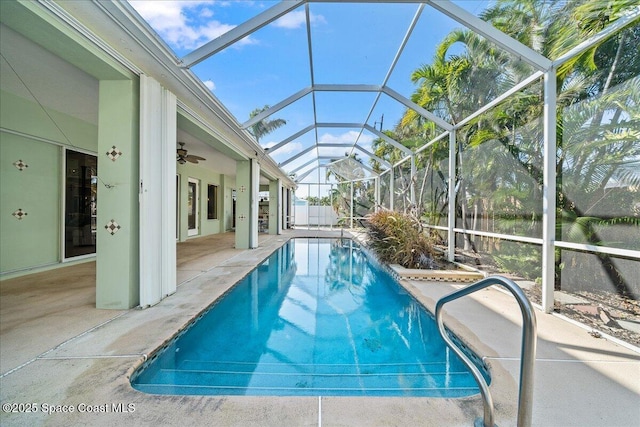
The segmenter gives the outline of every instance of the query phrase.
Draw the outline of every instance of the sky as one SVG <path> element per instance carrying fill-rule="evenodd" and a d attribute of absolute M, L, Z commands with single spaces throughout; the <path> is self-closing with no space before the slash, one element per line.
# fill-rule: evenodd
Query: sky
<path fill-rule="evenodd" d="M 426 6 L 393 70 L 392 64 L 417 9 L 417 4 L 394 4 L 309 3 L 313 72 L 310 66 L 305 7 L 301 6 L 224 50 L 194 66 L 192 70 L 236 118 L 240 124 L 248 120 L 253 110 L 277 103 L 303 89 L 315 84 L 385 84 L 409 99 L 416 87 L 410 78 L 412 71 L 432 60 L 435 46 L 454 28 L 460 28 L 460 24 Z M 129 2 L 180 58 L 276 4 L 276 1 L 191 1 L 148 0 Z M 385 94 L 370 93 L 315 92 L 315 115 L 318 123 L 367 123 L 376 128 L 392 129 L 402 116 L 405 107 Z M 316 143 L 356 142 L 370 152 L 375 135 L 354 127 L 327 128 L 307 133 L 269 154 L 280 164 Z M 288 124 L 259 140 L 263 147 L 271 147 L 314 123 L 313 95 L 309 94 L 270 117 L 284 119 Z M 475 14 L 481 12 L 489 2 L 482 0 L 462 0 L 455 3 Z M 343 156 L 347 148 L 324 147 L 317 153 L 321 156 Z M 310 154 L 283 165 L 284 170 L 294 170 L 308 161 Z M 314 166 L 310 165 L 297 171 L 300 175 Z M 359 157 L 368 163 L 368 155 L 358 152 Z"/>

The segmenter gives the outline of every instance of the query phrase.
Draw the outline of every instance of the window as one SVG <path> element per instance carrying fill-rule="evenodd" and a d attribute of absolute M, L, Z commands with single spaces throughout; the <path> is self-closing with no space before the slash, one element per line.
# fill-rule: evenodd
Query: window
<path fill-rule="evenodd" d="M 207 214 L 207 219 L 218 219 L 218 200 L 217 202 L 218 196 L 218 186 L 210 184 L 208 185 Z"/>

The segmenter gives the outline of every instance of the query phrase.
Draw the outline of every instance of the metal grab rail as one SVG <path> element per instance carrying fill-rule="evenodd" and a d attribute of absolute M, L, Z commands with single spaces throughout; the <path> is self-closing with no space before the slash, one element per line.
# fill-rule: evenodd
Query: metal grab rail
<path fill-rule="evenodd" d="M 436 304 L 435 315 L 440 334 L 447 344 L 462 360 L 470 370 L 480 388 L 484 404 L 484 418 L 476 420 L 474 426 L 494 427 L 494 410 L 492 398 L 485 380 L 479 370 L 468 356 L 455 344 L 446 331 L 442 319 L 442 307 L 446 303 L 493 285 L 500 285 L 508 289 L 515 297 L 520 307 L 523 317 L 523 327 L 521 351 L 520 376 L 517 427 L 526 427 L 531 426 L 533 389 L 533 376 L 536 346 L 536 319 L 533 307 L 521 288 L 511 280 L 501 276 L 491 276 L 462 289 L 453 292 L 439 299 Z"/>

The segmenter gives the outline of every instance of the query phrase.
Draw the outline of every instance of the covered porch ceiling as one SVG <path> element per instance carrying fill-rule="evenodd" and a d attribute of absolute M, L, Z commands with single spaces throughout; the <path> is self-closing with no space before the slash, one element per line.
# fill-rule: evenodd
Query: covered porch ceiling
<path fill-rule="evenodd" d="M 481 13 L 490 5 L 491 1 L 409 0 L 353 0 L 346 2 L 327 0 L 287 0 L 278 2 L 154 2 L 131 1 L 130 5 L 141 15 L 141 23 L 151 26 L 175 53 L 178 65 L 194 73 L 228 109 L 243 129 L 253 134 L 266 154 L 299 183 L 316 183 L 345 178 L 328 172 L 328 166 L 345 157 L 352 157 L 363 165 L 361 169 L 365 176 L 376 176 L 371 163 L 377 163 L 381 172 L 394 166 L 374 153 L 373 142 L 380 138 L 409 157 L 414 152 L 386 134 L 385 129 L 393 129 L 407 111 L 411 110 L 438 129 L 442 137 L 469 118 L 456 122 L 437 111 L 427 111 L 415 102 L 413 95 L 417 87 L 411 78 L 414 71 L 434 60 L 436 46 L 454 30 L 470 30 L 502 52 L 511 66 L 526 70 L 521 77 L 509 81 L 504 94 L 497 94 L 479 107 L 479 111 L 542 77 L 544 71 L 551 69 L 558 58 L 548 58 L 496 29 L 481 18 Z M 464 43 L 453 43 L 446 53 L 447 57 L 461 53 Z M 270 124 L 280 124 L 269 132 L 261 132 Z M 629 20 L 637 18 L 639 10 L 631 11 Z M 581 48 L 567 45 L 567 51 Z"/>

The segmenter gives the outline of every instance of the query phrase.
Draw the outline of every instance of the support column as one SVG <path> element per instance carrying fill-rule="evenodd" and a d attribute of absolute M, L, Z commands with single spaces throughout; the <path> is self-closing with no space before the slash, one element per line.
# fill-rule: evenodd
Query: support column
<path fill-rule="evenodd" d="M 118 80 L 114 81 L 99 81 L 98 160 L 99 182 L 97 196 L 100 204 L 97 215 L 98 228 L 97 237 L 96 291 L 96 307 L 100 309 L 128 309 L 139 305 L 139 241 L 138 178 L 139 145 L 138 114 L 139 95 L 137 82 L 130 80 Z"/>
<path fill-rule="evenodd" d="M 258 235 L 259 231 L 259 203 L 260 181 L 260 165 L 257 159 L 250 159 L 251 169 L 251 204 L 250 215 L 251 219 L 250 226 L 250 248 L 257 248 L 259 245 Z"/>
<path fill-rule="evenodd" d="M 291 202 L 291 190 L 288 188 L 283 188 L 282 191 L 283 208 L 282 213 L 282 223 L 284 229 L 291 229 L 291 220 L 290 216 L 292 215 Z"/>
<path fill-rule="evenodd" d="M 378 212 L 380 207 L 380 177 L 376 177 L 374 180 L 374 197 L 375 203 L 374 208 L 374 212 Z"/>
<path fill-rule="evenodd" d="M 448 260 L 452 262 L 455 258 L 455 232 L 454 232 L 456 216 L 456 193 L 455 189 L 456 169 L 456 148 L 457 144 L 456 137 L 456 129 L 451 129 L 449 136 L 449 157 L 448 196 L 449 203 L 448 208 L 448 230 L 447 234 L 448 238 Z"/>
<path fill-rule="evenodd" d="M 392 166 L 390 171 L 389 190 L 389 198 L 390 196 L 389 208 L 392 212 L 394 209 L 394 186 L 395 182 L 394 167 Z"/>
<path fill-rule="evenodd" d="M 543 227 L 542 268 L 542 307 L 546 313 L 551 313 L 554 305 L 555 273 L 555 240 L 556 218 L 556 153 L 557 149 L 556 136 L 557 119 L 556 112 L 556 99 L 557 95 L 556 70 L 552 68 L 544 74 L 544 118 L 543 199 Z"/>
<path fill-rule="evenodd" d="M 142 244 L 140 248 L 140 307 L 152 306 L 176 291 L 176 240 L 175 236 L 176 218 L 176 164 L 175 155 L 177 132 L 177 103 L 175 95 L 165 89 L 152 78 L 142 75 L 140 79 L 140 238 Z"/>
<path fill-rule="evenodd" d="M 329 193 L 330 201 L 330 206 L 333 210 L 333 184 L 330 184 L 330 189 Z M 331 221 L 330 228 L 331 229 L 333 229 L 333 213 L 332 216 L 330 220 Z"/>
<path fill-rule="evenodd" d="M 258 201 L 257 196 L 259 192 L 259 164 L 253 159 L 236 162 L 236 229 L 235 236 L 236 248 L 243 249 L 256 248 L 258 245 Z"/>
<path fill-rule="evenodd" d="M 232 201 L 230 192 L 227 188 L 227 177 L 221 173 L 220 178 L 219 190 L 218 195 L 219 205 L 218 209 L 220 225 L 219 228 L 219 233 L 225 233 L 228 229 L 230 227 L 228 219 L 229 217 L 228 213 L 232 208 Z"/>
<path fill-rule="evenodd" d="M 416 172 L 416 166 L 415 155 L 412 154 L 410 157 L 410 168 L 411 172 L 410 177 L 410 202 L 414 209 L 416 209 L 416 197 L 415 186 L 417 181 L 415 180 Z"/>
<path fill-rule="evenodd" d="M 282 226 L 280 222 L 282 209 L 281 190 L 282 187 L 280 179 L 269 182 L 269 235 L 278 235 L 282 233 Z"/>
<path fill-rule="evenodd" d="M 288 229 L 289 227 L 288 218 L 286 217 L 288 209 L 287 197 L 287 193 L 288 189 L 283 187 L 282 187 L 280 192 L 281 196 L 282 206 L 282 211 L 280 212 L 281 218 L 280 216 L 280 221 L 283 229 Z"/>
<path fill-rule="evenodd" d="M 351 181 L 350 184 L 350 228 L 353 229 L 354 225 L 354 188 L 353 181 Z"/>

